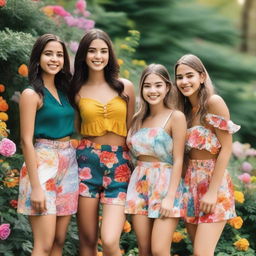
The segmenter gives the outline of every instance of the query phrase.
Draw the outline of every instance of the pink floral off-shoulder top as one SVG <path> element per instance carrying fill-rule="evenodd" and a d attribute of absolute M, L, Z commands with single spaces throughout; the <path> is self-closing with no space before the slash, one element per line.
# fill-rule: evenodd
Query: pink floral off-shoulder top
<path fill-rule="evenodd" d="M 207 127 L 199 125 L 194 126 L 188 129 L 186 143 L 186 150 L 188 151 L 192 149 L 193 148 L 201 150 L 206 150 L 210 152 L 212 154 L 216 154 L 220 151 L 221 145 L 215 133 L 214 134 L 214 129 L 210 129 L 212 125 L 212 128 L 217 128 L 221 130 L 227 131 L 231 134 L 235 133 L 236 132 L 240 129 L 240 126 L 235 124 L 230 120 L 226 120 L 224 117 L 213 114 L 208 113 L 206 116 L 206 121 L 209 125 L 209 128 L 207 125 Z"/>

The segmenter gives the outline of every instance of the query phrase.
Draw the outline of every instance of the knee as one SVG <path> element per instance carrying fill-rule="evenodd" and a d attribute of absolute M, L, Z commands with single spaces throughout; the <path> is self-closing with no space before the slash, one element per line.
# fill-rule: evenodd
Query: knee
<path fill-rule="evenodd" d="M 106 252 L 114 252 L 118 250 L 119 250 L 119 240 L 114 238 L 108 237 L 102 237 L 102 243 L 103 251 Z"/>
<path fill-rule="evenodd" d="M 142 256 L 152 256 L 151 249 L 148 247 L 138 246 L 139 251 L 139 255 Z"/>
<path fill-rule="evenodd" d="M 79 239 L 80 247 L 83 247 L 96 248 L 98 243 L 98 237 L 96 236 L 84 234 L 79 234 Z"/>
<path fill-rule="evenodd" d="M 213 253 L 207 252 L 204 251 L 204 252 L 200 250 L 194 250 L 193 256 L 214 256 L 214 251 Z"/>
<path fill-rule="evenodd" d="M 64 247 L 65 239 L 66 238 L 65 235 L 63 236 L 56 236 L 54 239 L 54 246 L 58 247 L 59 248 L 63 248 Z"/>

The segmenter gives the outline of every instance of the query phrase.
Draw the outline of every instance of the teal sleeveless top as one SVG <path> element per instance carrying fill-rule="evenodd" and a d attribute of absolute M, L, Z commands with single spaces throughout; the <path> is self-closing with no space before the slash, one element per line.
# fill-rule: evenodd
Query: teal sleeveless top
<path fill-rule="evenodd" d="M 66 95 L 61 91 L 57 90 L 58 94 L 61 104 L 57 101 L 53 95 L 49 92 L 47 88 L 44 87 L 43 90 L 44 94 L 43 101 L 43 106 L 36 112 L 34 133 L 34 137 L 36 138 L 55 139 L 59 139 L 64 137 L 69 136 L 74 132 L 74 124 L 75 114 L 74 110 L 70 104 Z"/>

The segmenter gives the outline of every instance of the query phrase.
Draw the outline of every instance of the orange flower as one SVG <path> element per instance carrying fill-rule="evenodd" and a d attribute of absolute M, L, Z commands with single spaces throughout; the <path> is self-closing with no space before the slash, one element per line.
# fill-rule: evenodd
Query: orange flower
<path fill-rule="evenodd" d="M 72 139 L 71 138 L 70 143 L 73 148 L 78 148 L 80 141 L 76 139 Z"/>
<path fill-rule="evenodd" d="M 123 230 L 125 233 L 129 233 L 131 230 L 131 224 L 126 220 L 124 224 Z"/>
<path fill-rule="evenodd" d="M 4 92 L 5 90 L 5 86 L 2 84 L 0 84 L 0 93 Z M 0 1 L 1 1 L 2 0 L 0 0 Z"/>
<path fill-rule="evenodd" d="M 21 76 L 26 77 L 28 76 L 28 69 L 27 65 L 23 64 L 19 66 L 21 67 L 18 68 L 18 72 Z"/>
<path fill-rule="evenodd" d="M 119 166 L 115 169 L 115 175 L 114 180 L 118 182 L 128 182 L 130 178 L 130 170 L 127 165 L 128 164 L 124 164 Z"/>
<path fill-rule="evenodd" d="M 0 7 L 4 7 L 6 4 L 6 0 L 0 0 Z"/>
<path fill-rule="evenodd" d="M 9 107 L 7 103 L 3 98 L 3 97 L 0 96 L 0 111 L 4 111 L 4 112 L 8 110 Z"/>
<path fill-rule="evenodd" d="M 247 251 L 249 247 L 250 244 L 249 244 L 248 240 L 244 238 L 240 238 L 239 240 L 232 244 L 236 245 L 235 246 L 237 250 L 242 251 Z"/>
<path fill-rule="evenodd" d="M 240 229 L 243 224 L 243 219 L 239 216 L 234 218 L 233 218 L 229 220 L 228 221 L 229 224 L 236 229 Z"/>
<path fill-rule="evenodd" d="M 136 185 L 136 190 L 138 193 L 147 194 L 148 190 L 148 182 L 145 180 L 140 180 L 142 181 L 138 181 Z"/>
<path fill-rule="evenodd" d="M 172 239 L 172 242 L 177 243 L 178 243 L 185 237 L 179 232 L 174 232 Z"/>
<path fill-rule="evenodd" d="M 46 183 L 46 190 L 49 191 L 54 191 L 55 189 L 55 184 L 54 179 L 49 179 Z"/>
<path fill-rule="evenodd" d="M 8 119 L 8 115 L 6 113 L 2 112 L 0 112 L 0 121 L 7 121 Z"/>
<path fill-rule="evenodd" d="M 11 177 L 6 177 L 3 182 L 5 186 L 8 186 L 6 187 L 11 188 L 17 186 L 19 183 L 19 177 L 13 177 L 9 178 Z"/>
<path fill-rule="evenodd" d="M 103 256 L 103 253 L 101 252 L 97 252 L 97 256 Z"/>

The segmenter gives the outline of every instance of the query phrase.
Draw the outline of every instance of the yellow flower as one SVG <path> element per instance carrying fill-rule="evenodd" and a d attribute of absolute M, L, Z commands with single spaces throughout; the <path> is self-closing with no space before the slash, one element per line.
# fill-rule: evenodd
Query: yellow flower
<path fill-rule="evenodd" d="M 228 221 L 229 224 L 236 229 L 240 229 L 243 224 L 243 219 L 239 216 L 234 218 L 233 218 L 229 220 Z"/>
<path fill-rule="evenodd" d="M 179 232 L 174 232 L 172 239 L 172 242 L 177 243 L 178 243 L 185 237 Z"/>
<path fill-rule="evenodd" d="M 235 201 L 239 203 L 243 203 L 245 200 L 243 192 L 239 191 L 235 191 L 234 193 Z"/>
<path fill-rule="evenodd" d="M 251 183 L 256 183 L 256 176 L 251 176 Z"/>
<path fill-rule="evenodd" d="M 127 70 L 124 70 L 123 75 L 124 73 L 124 77 L 128 79 L 130 74 L 131 73 Z"/>
<path fill-rule="evenodd" d="M 125 233 L 129 233 L 131 231 L 131 227 L 130 223 L 126 220 L 124 225 L 123 230 Z"/>
<path fill-rule="evenodd" d="M 237 250 L 242 251 L 247 251 L 249 247 L 250 244 L 249 244 L 248 240 L 244 238 L 240 238 L 239 240 L 234 243 L 235 246 Z"/>
<path fill-rule="evenodd" d="M 54 11 L 52 7 L 53 6 L 46 6 L 41 9 L 44 14 L 49 17 L 50 17 L 54 15 Z"/>
<path fill-rule="evenodd" d="M 2 112 L 0 112 L 0 121 L 7 121 L 8 119 L 8 115 L 6 113 Z M 1 127 L 1 126 L 0 125 L 0 127 Z M 5 126 L 5 128 L 6 128 L 6 127 Z"/>
<path fill-rule="evenodd" d="M 121 65 L 125 62 L 121 59 L 118 59 L 118 64 Z"/>
<path fill-rule="evenodd" d="M 28 69 L 27 65 L 23 64 L 19 66 L 21 67 L 18 68 L 18 72 L 21 76 L 25 77 L 28 76 Z"/>
<path fill-rule="evenodd" d="M 6 129 L 7 127 L 6 123 L 0 120 L 0 128 Z"/>
<path fill-rule="evenodd" d="M 121 44 L 120 47 L 122 49 L 129 49 L 129 46 L 125 44 Z"/>

